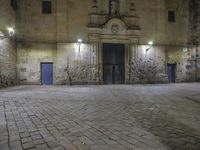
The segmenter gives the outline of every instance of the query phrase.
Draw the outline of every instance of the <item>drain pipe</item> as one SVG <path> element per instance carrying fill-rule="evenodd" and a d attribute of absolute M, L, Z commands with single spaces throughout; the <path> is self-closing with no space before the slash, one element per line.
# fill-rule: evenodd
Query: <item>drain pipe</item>
<path fill-rule="evenodd" d="M 200 58 L 200 47 L 199 44 L 196 52 L 196 71 L 197 83 L 200 79 L 199 75 L 200 77 L 200 73 L 199 70 L 198 65 Z"/>
<path fill-rule="evenodd" d="M 197 42 L 196 46 L 195 59 L 195 74 L 196 82 L 198 82 L 198 64 L 199 52 L 199 48 L 200 48 Z"/>

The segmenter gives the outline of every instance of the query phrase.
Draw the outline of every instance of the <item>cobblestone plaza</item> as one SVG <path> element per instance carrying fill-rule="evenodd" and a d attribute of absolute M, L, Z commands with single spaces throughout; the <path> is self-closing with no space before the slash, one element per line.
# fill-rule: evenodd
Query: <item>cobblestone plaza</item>
<path fill-rule="evenodd" d="M 0 90 L 0 150 L 50 150 L 48 149 L 57 150 L 200 150 L 200 83 L 189 83 L 187 84 L 174 84 L 152 85 L 125 85 L 91 86 L 19 86 Z"/>

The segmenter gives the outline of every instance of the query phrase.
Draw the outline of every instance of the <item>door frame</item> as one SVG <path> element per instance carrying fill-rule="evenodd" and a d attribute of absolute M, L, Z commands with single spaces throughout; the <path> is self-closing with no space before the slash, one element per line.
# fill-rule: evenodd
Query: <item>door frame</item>
<path fill-rule="evenodd" d="M 126 84 L 126 57 L 127 59 L 126 54 L 127 52 L 126 47 L 126 43 L 115 43 L 109 42 L 105 42 L 103 43 L 102 44 L 102 84 L 106 85 L 105 84 L 104 79 L 104 45 L 107 44 L 116 44 L 117 45 L 118 44 L 123 45 L 124 49 L 123 48 L 124 54 L 124 63 L 123 65 L 124 69 L 124 79 L 122 80 L 124 80 L 122 84 Z"/>
<path fill-rule="evenodd" d="M 42 64 L 52 64 L 53 67 L 54 68 L 54 63 L 53 62 L 40 62 L 40 83 L 41 85 L 44 85 L 42 84 Z M 52 79 L 52 82 L 54 83 L 54 75 Z M 54 69 L 53 69 L 53 72 L 54 72 Z M 54 74 L 54 73 L 53 73 Z"/>

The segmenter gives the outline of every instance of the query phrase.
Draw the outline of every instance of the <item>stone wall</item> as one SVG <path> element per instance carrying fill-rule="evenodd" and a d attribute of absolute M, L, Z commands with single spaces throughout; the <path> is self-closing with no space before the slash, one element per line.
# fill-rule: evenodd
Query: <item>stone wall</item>
<path fill-rule="evenodd" d="M 199 59 L 196 58 L 196 48 L 191 46 L 192 47 L 170 46 L 155 46 L 151 48 L 147 53 L 146 51 L 146 47 L 144 46 L 134 46 L 134 48 L 132 48 L 131 54 L 131 58 L 128 66 L 130 83 L 166 83 L 168 82 L 167 71 L 167 64 L 175 64 L 176 66 L 176 82 L 192 82 L 196 81 L 197 78 L 199 78 Z"/>
<path fill-rule="evenodd" d="M 17 72 L 18 80 L 19 84 L 40 84 L 41 82 L 41 73 L 40 75 L 41 69 L 41 63 L 44 62 L 54 62 L 54 58 L 56 54 L 57 49 L 55 44 L 48 43 L 50 44 L 36 43 L 27 42 L 25 43 L 18 43 L 17 46 Z"/>
<path fill-rule="evenodd" d="M 27 42 L 29 43 L 18 44 L 18 75 L 20 84 L 41 84 L 41 66 L 40 66 L 42 62 L 52 62 L 54 66 L 54 84 L 64 85 L 67 84 L 103 84 L 103 62 L 101 44 L 84 43 L 80 47 L 75 43 L 65 43 L 49 44 L 35 43 Z M 125 59 L 126 74 L 126 78 L 125 82 L 128 84 L 141 83 L 168 83 L 167 70 L 167 64 L 176 64 L 176 82 L 191 82 L 196 81 L 196 78 L 199 78 L 199 66 L 199 61 L 195 59 L 196 51 L 196 47 L 164 46 L 153 46 L 147 53 L 145 45 L 126 45 L 126 52 L 127 57 Z"/>
<path fill-rule="evenodd" d="M 0 39 L 0 87 L 4 87 L 14 85 L 16 82 L 16 54 L 15 37 L 10 38 Z M 0 30 L 1 32 L 6 34 L 8 26 L 9 27 L 15 27 L 15 13 L 13 9 L 10 4 L 10 1 L 4 0 L 2 1 L 0 1 Z"/>
<path fill-rule="evenodd" d="M 97 51 L 93 46 L 92 44 L 86 44 L 88 43 L 83 44 L 79 47 L 76 43 L 68 43 L 63 44 L 58 44 L 57 56 L 56 61 L 57 59 L 56 65 L 57 67 L 55 81 L 56 79 L 57 84 L 98 84 L 101 76 L 99 70 L 98 55 Z"/>
<path fill-rule="evenodd" d="M 147 49 L 145 45 L 140 45 L 138 46 L 134 46 L 131 50 L 131 57 L 129 65 L 129 77 L 130 83 L 164 83 L 168 82 L 166 72 L 166 60 L 165 47 L 161 46 L 155 46 L 153 47 L 148 51 L 145 50 Z"/>
<path fill-rule="evenodd" d="M 0 40 L 0 87 L 10 86 L 16 84 L 16 53 L 15 42 L 11 40 L 7 39 L 3 40 Z"/>
<path fill-rule="evenodd" d="M 192 82 L 196 81 L 196 73 L 197 69 L 196 64 L 196 48 L 194 47 L 167 47 L 166 50 L 168 55 L 167 56 L 167 63 L 177 64 L 176 65 L 176 81 L 179 82 Z"/>
<path fill-rule="evenodd" d="M 32 1 L 24 0 L 19 0 L 19 4 L 20 3 L 17 15 L 18 19 L 18 28 L 19 32 L 18 37 L 18 41 L 23 41 L 56 42 L 71 43 L 76 42 L 77 38 L 82 38 L 86 42 L 88 42 L 88 33 L 87 26 L 91 20 L 89 15 L 92 11 L 92 0 L 52 0 L 52 14 L 41 14 L 41 4 L 42 0 L 36 0 Z M 129 12 L 132 1 L 134 5 L 134 15 L 138 18 L 137 23 L 140 28 L 140 37 L 139 44 L 146 44 L 150 40 L 156 41 L 156 44 L 163 45 L 183 45 L 187 43 L 189 21 L 188 16 L 189 7 L 188 2 L 190 0 L 150 0 L 123 0 L 123 2 L 120 2 L 120 15 L 123 19 Z M 109 0 L 98 0 L 97 2 L 98 8 L 97 13 L 103 16 L 109 12 L 108 8 Z M 176 22 L 172 23 L 168 22 L 168 10 L 174 10 L 176 13 Z"/>
<path fill-rule="evenodd" d="M 176 64 L 176 82 L 192 82 L 200 79 L 199 50 L 194 46 L 185 46 L 189 44 L 194 45 L 198 45 L 198 43 L 189 42 L 193 34 L 190 36 L 191 17 L 196 12 L 191 12 L 191 8 L 188 0 L 125 0 L 119 3 L 119 12 L 113 15 L 110 14 L 109 5 L 109 0 L 98 0 L 96 3 L 92 0 L 52 0 L 52 14 L 41 14 L 41 8 L 42 0 L 18 0 L 17 21 L 17 77 L 20 84 L 41 84 L 41 62 L 52 62 L 54 67 L 54 84 L 99 84 L 103 83 L 103 54 L 102 43 L 121 43 L 126 45 L 125 72 L 125 81 L 127 84 L 132 83 L 164 83 L 168 82 L 167 73 L 167 64 Z M 10 66 L 14 67 L 16 52 L 14 51 L 15 43 L 5 39 L 1 54 L 6 55 L 10 58 L 2 57 L 0 60 L 2 66 Z M 168 10 L 174 10 L 176 14 L 176 22 L 168 22 Z M 4 7 L 5 16 L 1 25 L 5 26 L 6 20 L 13 16 L 13 12 L 8 9 L 9 13 Z M 150 41 L 154 41 L 154 46 L 146 53 L 146 45 Z M 84 40 L 80 47 L 75 43 L 79 37 Z M 14 79 L 13 73 L 8 73 L 4 76 L 9 79 L 8 74 Z M 1 67 L 1 72 L 6 72 L 5 67 Z M 193 20 L 192 27 L 197 19 Z M 8 5 L 8 1 L 3 3 Z"/>
<path fill-rule="evenodd" d="M 18 73 L 18 79 L 20 84 L 41 84 L 41 63 L 48 62 L 52 62 L 54 67 L 54 84 L 90 84 L 90 83 L 94 84 L 99 82 L 98 65 L 96 61 L 96 54 L 92 50 L 91 44 L 82 44 L 80 48 L 76 43 L 66 43 L 50 44 L 26 42 L 27 43 L 22 43 L 18 44 L 17 49 L 18 49 L 17 53 L 18 57 L 17 63 Z"/>

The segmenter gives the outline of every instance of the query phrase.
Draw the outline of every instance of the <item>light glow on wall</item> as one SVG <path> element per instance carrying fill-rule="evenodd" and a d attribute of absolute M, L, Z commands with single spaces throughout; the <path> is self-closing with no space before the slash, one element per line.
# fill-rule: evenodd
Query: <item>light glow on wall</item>
<path fill-rule="evenodd" d="M 153 41 L 149 41 L 147 45 L 146 46 L 146 52 L 147 52 L 151 49 L 153 45 Z"/>
<path fill-rule="evenodd" d="M 149 41 L 148 44 L 148 45 L 152 46 L 153 45 L 153 41 Z"/>
<path fill-rule="evenodd" d="M 77 43 L 76 43 L 79 47 L 79 49 L 81 45 L 83 41 L 83 40 L 79 38 L 78 40 L 77 38 Z"/>
<path fill-rule="evenodd" d="M 9 36 L 13 36 L 15 32 L 14 28 L 13 27 L 9 27 L 7 28 Z"/>
<path fill-rule="evenodd" d="M 6 38 L 12 37 L 15 33 L 15 31 L 13 27 L 7 27 L 6 32 L 4 32 L 0 31 L 0 39 L 2 40 Z M 4 33 L 5 33 L 5 34 L 4 35 Z"/>
<path fill-rule="evenodd" d="M 78 41 L 77 39 L 78 43 L 82 43 L 82 39 L 78 39 Z"/>

